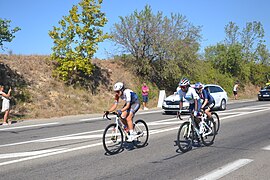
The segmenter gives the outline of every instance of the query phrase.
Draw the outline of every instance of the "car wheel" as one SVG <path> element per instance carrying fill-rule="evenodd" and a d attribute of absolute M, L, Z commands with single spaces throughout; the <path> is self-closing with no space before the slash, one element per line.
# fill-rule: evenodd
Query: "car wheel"
<path fill-rule="evenodd" d="M 222 99 L 220 106 L 220 110 L 226 110 L 226 100 L 224 99 Z"/>

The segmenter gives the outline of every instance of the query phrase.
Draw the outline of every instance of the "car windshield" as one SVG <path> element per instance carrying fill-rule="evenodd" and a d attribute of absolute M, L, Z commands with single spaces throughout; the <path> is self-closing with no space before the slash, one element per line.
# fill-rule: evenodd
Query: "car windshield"
<path fill-rule="evenodd" d="M 265 86 L 264 89 L 270 89 L 270 84 L 269 86 Z"/>

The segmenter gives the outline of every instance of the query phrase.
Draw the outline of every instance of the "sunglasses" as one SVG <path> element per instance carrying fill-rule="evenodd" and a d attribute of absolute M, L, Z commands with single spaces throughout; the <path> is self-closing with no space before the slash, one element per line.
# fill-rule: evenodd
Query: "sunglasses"
<path fill-rule="evenodd" d="M 187 86 L 180 86 L 181 89 L 186 89 Z"/>

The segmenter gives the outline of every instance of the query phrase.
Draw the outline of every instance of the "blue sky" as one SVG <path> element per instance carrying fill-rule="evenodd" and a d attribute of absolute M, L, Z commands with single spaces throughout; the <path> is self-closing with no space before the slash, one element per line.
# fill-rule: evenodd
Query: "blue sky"
<path fill-rule="evenodd" d="M 203 39 L 201 43 L 202 49 L 207 46 L 215 44 L 225 39 L 224 27 L 231 21 L 236 23 L 241 29 L 245 26 L 247 22 L 260 21 L 263 25 L 265 32 L 265 38 L 268 49 L 270 48 L 270 13 L 269 9 L 270 5 L 270 0 L 103 0 L 102 10 L 106 15 L 108 22 L 104 28 L 104 32 L 109 32 L 114 23 L 119 23 L 119 16 L 128 16 L 136 10 L 141 11 L 146 5 L 150 5 L 154 13 L 161 11 L 165 15 L 170 15 L 170 13 L 179 13 L 185 16 L 194 26 L 202 26 L 202 35 Z M 14 54 L 29 55 L 50 55 L 53 44 L 53 40 L 49 37 L 48 32 L 54 26 L 59 26 L 58 21 L 65 15 L 67 15 L 72 6 L 78 4 L 79 0 L 0 0 L 0 18 L 12 20 L 11 27 L 19 26 L 22 30 L 15 34 L 16 38 L 10 43 L 5 43 L 4 46 L 8 48 L 4 53 L 7 53 L 10 49 Z M 118 52 L 109 40 L 99 44 L 99 51 L 93 56 L 102 59 L 108 59 Z"/>

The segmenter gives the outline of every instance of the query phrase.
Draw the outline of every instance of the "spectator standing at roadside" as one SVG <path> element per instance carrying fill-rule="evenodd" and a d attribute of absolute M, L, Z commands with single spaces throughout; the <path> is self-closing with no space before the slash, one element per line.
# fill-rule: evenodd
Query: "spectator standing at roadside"
<path fill-rule="evenodd" d="M 239 84 L 240 83 L 236 82 L 233 88 L 234 99 L 237 100 L 238 98 L 238 88 Z"/>
<path fill-rule="evenodd" d="M 1 112 L 4 113 L 3 124 L 1 125 L 8 125 L 8 121 L 10 109 L 10 98 L 9 100 L 11 93 L 11 88 L 9 88 L 8 93 L 5 93 L 4 90 L 4 86 L 2 85 L 0 85 L 0 93 L 2 100 L 2 108 Z"/>
<path fill-rule="evenodd" d="M 143 82 L 142 91 L 143 105 L 143 110 L 148 110 L 147 106 L 148 100 L 149 87 L 146 85 L 146 82 Z"/>

